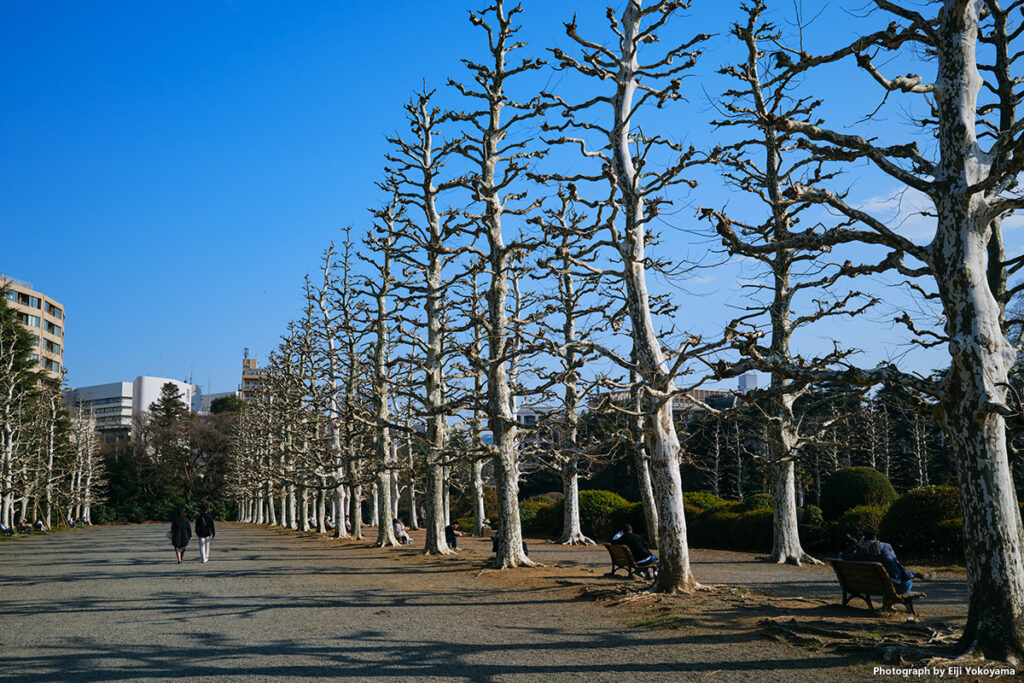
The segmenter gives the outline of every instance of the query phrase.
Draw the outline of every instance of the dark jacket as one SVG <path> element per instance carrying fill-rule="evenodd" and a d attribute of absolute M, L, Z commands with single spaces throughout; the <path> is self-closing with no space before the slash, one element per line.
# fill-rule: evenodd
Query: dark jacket
<path fill-rule="evenodd" d="M 875 540 L 866 542 L 854 550 L 849 549 L 841 554 L 842 559 L 867 562 L 877 562 L 882 564 L 893 583 L 901 584 L 914 578 L 914 574 L 908 570 L 899 562 L 893 549 L 890 544 Z"/>
<path fill-rule="evenodd" d="M 182 548 L 187 546 L 192 535 L 191 526 L 187 519 L 177 518 L 171 522 L 171 537 L 172 543 L 175 548 Z"/>
<path fill-rule="evenodd" d="M 619 537 L 612 540 L 612 544 L 624 545 L 629 548 L 635 562 L 641 563 L 650 558 L 652 554 L 643 537 L 631 532 L 624 532 Z"/>
<path fill-rule="evenodd" d="M 200 515 L 195 522 L 195 528 L 196 536 L 202 538 L 210 537 L 215 535 L 215 529 L 214 520 L 211 514 L 207 512 Z"/>

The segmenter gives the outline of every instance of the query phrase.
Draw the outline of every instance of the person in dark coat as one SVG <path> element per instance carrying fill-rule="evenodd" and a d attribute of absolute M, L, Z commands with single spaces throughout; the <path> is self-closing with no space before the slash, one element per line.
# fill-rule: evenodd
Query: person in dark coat
<path fill-rule="evenodd" d="M 453 549 L 458 549 L 457 542 L 457 538 L 460 534 L 458 530 L 459 524 L 456 522 L 445 527 L 444 532 L 447 545 Z"/>
<path fill-rule="evenodd" d="M 648 547 L 645 540 L 639 535 L 634 533 L 630 524 L 625 524 L 620 531 L 612 537 L 611 544 L 624 545 L 628 547 L 638 567 L 645 570 L 649 578 L 653 578 L 658 560 L 657 556 L 652 553 Z"/>
<path fill-rule="evenodd" d="M 899 594 L 911 593 L 913 580 L 923 578 L 922 573 L 910 571 L 899 562 L 892 546 L 877 539 L 877 531 L 872 527 L 867 527 L 864 531 L 861 538 L 857 540 L 851 539 L 852 543 L 848 548 L 840 553 L 841 559 L 857 561 L 881 563 L 893 584 L 895 591 Z"/>
<path fill-rule="evenodd" d="M 214 519 L 208 510 L 208 506 L 203 505 L 201 512 L 195 523 L 195 527 L 196 535 L 199 540 L 200 553 L 203 564 L 207 562 L 209 558 L 210 546 L 211 542 L 215 536 L 215 528 Z"/>
<path fill-rule="evenodd" d="M 176 552 L 178 564 L 182 562 L 184 552 L 192 535 L 191 524 L 187 518 L 185 510 L 181 509 L 177 518 L 172 521 L 171 526 L 171 536 L 172 544 Z"/>

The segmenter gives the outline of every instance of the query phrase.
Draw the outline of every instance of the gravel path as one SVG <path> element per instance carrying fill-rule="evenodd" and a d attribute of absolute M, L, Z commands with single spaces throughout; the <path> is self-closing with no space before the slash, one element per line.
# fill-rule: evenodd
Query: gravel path
<path fill-rule="evenodd" d="M 717 634 L 629 629 L 619 624 L 612 608 L 576 599 L 575 592 L 556 585 L 523 591 L 507 578 L 467 571 L 465 562 L 419 557 L 410 549 L 376 549 L 354 544 L 344 545 L 236 524 L 220 524 L 209 564 L 200 563 L 194 542 L 182 565 L 176 563 L 163 525 L 112 526 L 82 529 L 0 543 L 0 679 L 24 681 L 177 679 L 270 680 L 320 677 L 365 680 L 715 680 L 847 680 L 870 677 L 870 667 L 835 655 L 819 654 L 726 629 Z M 606 570 L 601 548 L 579 550 L 533 544 L 530 551 L 545 562 L 594 566 L 596 575 Z M 735 572 L 747 571 L 750 584 L 771 579 L 765 565 L 737 560 L 734 564 L 702 567 L 698 556 L 698 579 L 725 582 Z M 484 554 L 484 541 L 466 538 L 464 558 Z"/>

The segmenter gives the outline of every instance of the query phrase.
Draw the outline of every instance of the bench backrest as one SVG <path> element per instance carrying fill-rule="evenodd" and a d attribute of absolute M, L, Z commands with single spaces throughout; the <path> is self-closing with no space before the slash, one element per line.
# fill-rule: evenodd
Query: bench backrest
<path fill-rule="evenodd" d="M 881 563 L 844 560 L 834 558 L 830 558 L 826 561 L 832 566 L 840 583 L 847 592 L 879 595 L 887 597 L 896 597 L 895 589 L 890 578 Z"/>
<path fill-rule="evenodd" d="M 636 566 L 635 560 L 632 555 L 630 550 L 627 546 L 612 544 L 604 544 L 608 550 L 613 561 L 622 566 Z"/>

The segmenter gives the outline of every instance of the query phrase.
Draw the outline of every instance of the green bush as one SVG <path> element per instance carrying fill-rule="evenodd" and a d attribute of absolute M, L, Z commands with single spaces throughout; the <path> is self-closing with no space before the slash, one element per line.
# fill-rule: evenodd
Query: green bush
<path fill-rule="evenodd" d="M 873 505 L 885 508 L 897 498 L 897 494 L 888 479 L 880 472 L 868 467 L 852 467 L 834 472 L 823 484 L 821 506 L 825 519 L 836 520 L 847 510 L 860 505 Z"/>
<path fill-rule="evenodd" d="M 760 493 L 748 497 L 738 503 L 737 509 L 742 512 L 748 512 L 758 510 L 772 510 L 772 499 L 770 494 L 764 493 Z"/>
<path fill-rule="evenodd" d="M 772 545 L 773 535 L 773 513 L 771 509 L 760 508 L 743 512 L 733 524 L 731 538 L 732 547 L 739 550 L 750 551 L 769 551 Z"/>
<path fill-rule="evenodd" d="M 798 508 L 798 523 L 810 526 L 825 526 L 823 514 L 820 508 L 814 505 L 808 504 L 801 508 Z"/>
<path fill-rule="evenodd" d="M 938 523 L 936 530 L 936 550 L 941 556 L 963 562 L 964 554 L 963 524 L 961 518 L 951 518 Z"/>
<path fill-rule="evenodd" d="M 962 547 L 950 548 L 939 527 L 948 520 L 961 521 L 960 501 L 957 488 L 950 486 L 928 486 L 914 489 L 902 495 L 890 506 L 879 528 L 880 539 L 893 545 L 899 556 L 910 555 L 929 557 L 947 556 L 952 552 L 962 554 Z"/>
<path fill-rule="evenodd" d="M 704 491 L 684 492 L 684 503 L 702 512 L 716 508 L 724 505 L 727 501 L 712 493 Z"/>
<path fill-rule="evenodd" d="M 801 543 L 805 549 L 822 548 L 830 545 L 831 534 L 829 525 L 825 521 L 819 507 L 812 505 L 807 505 L 798 509 L 798 527 Z"/>
<path fill-rule="evenodd" d="M 639 534 L 649 541 L 651 536 L 646 528 L 646 523 L 642 501 L 634 503 L 629 503 L 613 511 L 612 516 L 613 527 L 617 530 L 627 523 L 631 525 L 635 533 Z M 685 506 L 685 511 L 686 519 L 688 523 L 691 518 L 691 507 Z M 596 541 L 604 539 L 593 539 Z"/>
<path fill-rule="evenodd" d="M 616 531 L 614 520 L 615 512 L 619 509 L 629 504 L 627 500 L 614 492 L 599 490 L 586 490 L 579 493 L 581 525 L 584 534 L 592 538 L 610 538 Z M 564 512 L 564 500 L 559 507 L 559 519 Z"/>
<path fill-rule="evenodd" d="M 475 518 L 471 517 L 462 517 L 454 520 L 454 522 L 459 525 L 459 530 L 464 533 L 471 534 L 475 528 Z"/>
<path fill-rule="evenodd" d="M 871 505 L 860 505 L 845 511 L 839 518 L 835 531 L 836 539 L 841 547 L 845 547 L 844 538 L 846 534 L 859 538 L 864 529 L 870 527 L 878 529 L 885 514 L 885 510 L 879 506 Z"/>
<path fill-rule="evenodd" d="M 557 530 L 553 525 L 554 517 L 553 512 L 558 505 L 550 499 L 542 496 L 538 496 L 519 503 L 520 520 L 523 533 L 537 535 L 555 535 L 560 530 L 560 522 Z M 561 517 L 557 518 L 561 523 Z"/>
<path fill-rule="evenodd" d="M 692 545 L 705 548 L 726 548 L 731 547 L 732 543 L 733 526 L 740 517 L 740 513 L 736 512 L 734 503 L 729 503 L 715 509 L 706 511 L 698 515 L 690 526 L 692 537 Z"/>

